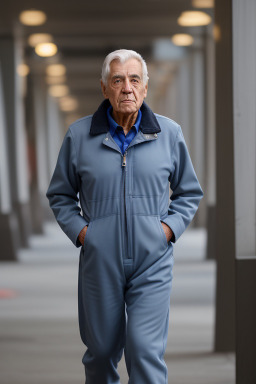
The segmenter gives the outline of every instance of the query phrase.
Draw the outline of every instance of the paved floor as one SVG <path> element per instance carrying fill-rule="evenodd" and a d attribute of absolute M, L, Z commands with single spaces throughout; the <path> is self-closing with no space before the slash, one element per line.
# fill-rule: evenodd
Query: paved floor
<path fill-rule="evenodd" d="M 80 339 L 77 316 L 77 276 L 79 253 L 56 225 L 49 222 L 45 227 L 45 236 L 31 236 L 31 248 L 19 252 L 19 263 L 1 262 L 0 267 L 0 384 L 84 384 L 84 373 L 81 361 L 84 351 L 84 347 Z M 175 246 L 175 260 L 168 341 L 165 357 L 168 368 L 168 384 L 235 384 L 235 354 L 212 354 L 213 344 L 215 264 L 213 261 L 203 261 L 205 246 L 205 232 L 201 230 L 187 230 Z M 128 379 L 123 358 L 119 366 L 122 384 L 127 384 Z"/>

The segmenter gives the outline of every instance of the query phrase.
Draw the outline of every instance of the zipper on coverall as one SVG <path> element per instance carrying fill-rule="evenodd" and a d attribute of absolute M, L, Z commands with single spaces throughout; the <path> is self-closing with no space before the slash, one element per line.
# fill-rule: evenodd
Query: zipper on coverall
<path fill-rule="evenodd" d="M 123 213 L 124 221 L 124 239 L 125 239 L 124 244 L 124 248 L 125 256 L 124 254 L 125 259 L 130 258 L 129 255 L 126 257 L 128 246 L 128 235 L 127 222 L 126 203 L 126 169 L 127 155 L 127 151 L 125 151 L 122 158 L 122 166 L 123 184 L 123 205 L 122 203 L 124 214 Z"/>

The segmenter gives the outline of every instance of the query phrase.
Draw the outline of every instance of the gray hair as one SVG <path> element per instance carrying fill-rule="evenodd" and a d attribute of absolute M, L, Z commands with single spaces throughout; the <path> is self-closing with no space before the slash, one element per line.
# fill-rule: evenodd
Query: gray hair
<path fill-rule="evenodd" d="M 145 61 L 140 54 L 135 51 L 131 50 L 121 49 L 112 52 L 107 55 L 103 63 L 102 70 L 102 75 L 101 79 L 105 86 L 106 85 L 107 85 L 108 78 L 110 71 L 110 65 L 113 60 L 117 60 L 123 63 L 130 59 L 136 59 L 140 62 L 142 66 L 143 80 L 143 84 L 146 85 L 149 79 L 148 74 L 147 66 Z"/>

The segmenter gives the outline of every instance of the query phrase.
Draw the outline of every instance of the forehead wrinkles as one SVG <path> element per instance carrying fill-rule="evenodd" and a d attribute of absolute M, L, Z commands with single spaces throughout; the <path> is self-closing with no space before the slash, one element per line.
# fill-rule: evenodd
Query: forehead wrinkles
<path fill-rule="evenodd" d="M 118 73 L 114 73 L 111 77 L 112 79 L 121 78 L 119 79 L 124 79 L 126 74 L 122 74 L 117 72 Z M 127 76 L 130 78 L 134 78 L 141 79 L 141 76 L 139 74 L 135 73 L 127 73 Z"/>
<path fill-rule="evenodd" d="M 131 59 L 123 63 L 121 63 L 117 60 L 113 60 L 110 65 L 110 73 L 111 77 L 113 76 L 122 75 L 126 75 L 131 76 L 135 74 L 141 77 L 142 79 L 142 66 L 140 62 L 135 59 Z"/>

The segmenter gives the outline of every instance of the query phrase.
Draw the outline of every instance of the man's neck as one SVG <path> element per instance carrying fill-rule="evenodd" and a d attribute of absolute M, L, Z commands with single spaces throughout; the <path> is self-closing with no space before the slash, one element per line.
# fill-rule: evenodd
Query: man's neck
<path fill-rule="evenodd" d="M 112 114 L 113 118 L 117 124 L 123 128 L 125 134 L 127 134 L 131 128 L 135 123 L 138 115 L 138 111 L 132 114 L 126 115 L 118 113 L 119 112 L 112 111 Z"/>

